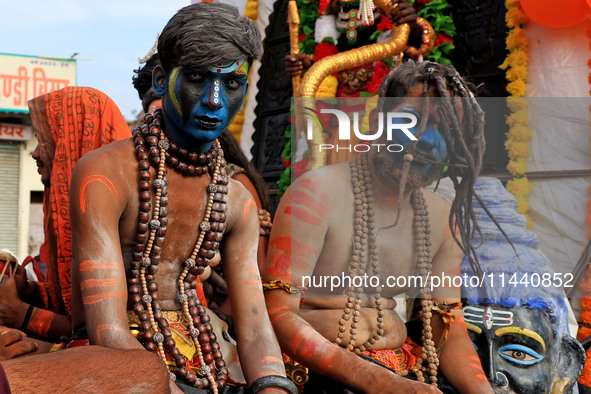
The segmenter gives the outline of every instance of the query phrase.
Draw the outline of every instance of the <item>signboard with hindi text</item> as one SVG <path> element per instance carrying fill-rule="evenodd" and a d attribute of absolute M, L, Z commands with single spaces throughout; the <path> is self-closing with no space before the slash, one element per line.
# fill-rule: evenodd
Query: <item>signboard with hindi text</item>
<path fill-rule="evenodd" d="M 27 101 L 33 98 L 67 86 L 76 85 L 76 59 L 68 59 L 6 54 L 5 54 L 0 54 L 0 111 L 15 112 L 28 112 Z"/>
<path fill-rule="evenodd" d="M 31 140 L 32 135 L 32 128 L 29 126 L 17 124 L 4 123 L 0 123 L 0 140 L 25 141 Z"/>

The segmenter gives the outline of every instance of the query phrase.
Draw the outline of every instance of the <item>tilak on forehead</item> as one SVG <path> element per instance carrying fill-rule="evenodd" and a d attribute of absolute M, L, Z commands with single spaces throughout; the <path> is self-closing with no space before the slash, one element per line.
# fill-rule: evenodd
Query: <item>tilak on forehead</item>
<path fill-rule="evenodd" d="M 235 75 L 248 75 L 249 65 L 247 59 L 243 59 L 224 63 L 218 63 L 208 67 L 207 70 L 213 74 L 213 80 L 209 86 L 209 104 L 214 108 L 219 108 L 222 104 L 222 80 L 232 73 Z M 174 68 L 169 79 L 168 90 L 169 88 L 169 95 L 174 106 L 178 113 L 182 116 L 182 110 L 175 93 L 174 88 L 182 67 L 178 67 Z"/>

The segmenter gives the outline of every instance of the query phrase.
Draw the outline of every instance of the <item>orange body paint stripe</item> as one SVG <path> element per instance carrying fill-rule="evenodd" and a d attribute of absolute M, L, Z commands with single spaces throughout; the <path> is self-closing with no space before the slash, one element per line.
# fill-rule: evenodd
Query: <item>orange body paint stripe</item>
<path fill-rule="evenodd" d="M 321 219 L 313 214 L 302 208 L 287 206 L 284 212 L 289 215 L 298 220 L 318 227 L 322 227 L 323 223 Z"/>
<path fill-rule="evenodd" d="M 81 282 L 81 289 L 84 290 L 97 287 L 114 287 L 118 285 L 119 281 L 118 279 L 88 279 Z"/>
<path fill-rule="evenodd" d="M 90 260 L 84 260 L 79 267 L 79 271 L 84 272 L 88 271 L 92 271 L 95 269 L 121 269 L 117 263 L 108 261 Z"/>
<path fill-rule="evenodd" d="M 105 344 L 104 343 L 101 337 L 101 333 L 105 330 L 126 331 L 126 330 L 121 327 L 117 326 L 113 324 L 105 323 L 106 324 L 101 324 L 97 326 L 96 333 L 97 331 L 97 337 L 99 344 L 99 345 L 103 346 Z"/>
<path fill-rule="evenodd" d="M 262 358 L 261 363 L 271 362 L 274 363 L 279 363 L 283 364 L 283 360 L 277 357 L 271 356 L 266 356 Z"/>
<path fill-rule="evenodd" d="M 304 206 L 317 213 L 320 217 L 325 218 L 327 217 L 327 209 L 322 203 L 318 201 L 313 197 L 302 191 L 298 190 L 299 191 L 294 191 L 291 195 L 291 202 L 300 205 Z"/>
<path fill-rule="evenodd" d="M 127 297 L 127 292 L 105 292 L 99 294 L 84 296 L 83 298 L 83 302 L 85 305 L 89 305 L 104 301 L 110 299 L 122 299 Z"/>
<path fill-rule="evenodd" d="M 311 192 L 312 192 L 312 195 L 318 196 L 318 198 L 324 205 L 328 205 L 330 200 L 328 196 L 324 191 L 323 188 L 318 185 L 309 179 L 303 179 L 296 185 L 298 185 L 306 189 Z"/>
<path fill-rule="evenodd" d="M 27 329 L 32 332 L 37 334 L 42 337 L 47 337 L 47 334 L 55 316 L 55 313 L 47 310 L 36 308 L 36 312 L 31 316 Z"/>
<path fill-rule="evenodd" d="M 273 326 L 278 320 L 279 320 L 287 316 L 290 313 L 287 311 L 279 311 L 275 313 L 274 312 L 271 316 L 270 314 L 270 321 Z"/>
<path fill-rule="evenodd" d="M 251 209 L 252 208 L 257 209 L 256 204 L 254 200 L 251 199 L 247 201 L 244 207 L 243 218 L 244 222 L 246 220 Z"/>
<path fill-rule="evenodd" d="M 119 200 L 117 191 L 113 183 L 106 177 L 102 175 L 90 175 L 84 180 L 81 186 L 80 191 L 80 208 L 83 213 L 85 212 L 85 206 L 86 202 L 85 200 L 87 187 L 93 182 L 99 182 L 106 186 L 113 196 L 117 201 Z"/>

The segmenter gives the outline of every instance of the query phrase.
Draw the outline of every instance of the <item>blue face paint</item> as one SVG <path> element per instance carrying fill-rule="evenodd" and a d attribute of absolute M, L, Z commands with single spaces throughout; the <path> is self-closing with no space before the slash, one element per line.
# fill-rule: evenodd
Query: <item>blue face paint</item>
<path fill-rule="evenodd" d="M 498 354 L 505 359 L 511 362 L 522 365 L 531 365 L 540 362 L 544 357 L 536 352 L 532 349 L 526 346 L 521 345 L 517 344 L 512 344 L 510 345 L 504 346 L 498 349 Z"/>
<path fill-rule="evenodd" d="M 448 153 L 447 144 L 436 123 L 429 121 L 426 125 L 425 129 L 418 142 L 416 143 L 413 155 L 414 159 L 412 163 L 413 167 L 421 170 L 427 173 L 433 170 L 434 162 L 441 164 L 446 163 L 448 159 Z M 416 136 L 418 131 L 422 116 L 420 110 L 416 107 L 412 106 L 408 106 L 396 110 L 396 112 L 408 113 L 414 115 L 417 120 L 416 126 L 408 129 L 410 133 Z M 393 135 L 397 143 L 403 146 L 405 151 L 410 147 L 412 141 L 401 131 L 395 131 Z M 393 122 L 400 124 L 407 122 L 407 120 L 394 118 Z M 404 160 L 402 154 L 400 160 Z"/>
<path fill-rule="evenodd" d="M 229 126 L 236 114 L 242 107 L 246 93 L 248 65 L 246 59 L 223 64 L 215 65 L 205 70 L 192 70 L 188 68 L 176 67 L 166 77 L 166 91 L 163 102 L 164 120 L 167 133 L 171 139 L 188 149 L 203 152 L 209 150 L 214 140 Z"/>

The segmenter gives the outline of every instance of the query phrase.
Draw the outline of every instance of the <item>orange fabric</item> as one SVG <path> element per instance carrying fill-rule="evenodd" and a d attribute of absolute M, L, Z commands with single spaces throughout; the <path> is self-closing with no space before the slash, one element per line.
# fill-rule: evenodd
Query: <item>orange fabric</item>
<path fill-rule="evenodd" d="M 418 358 L 421 354 L 421 347 L 413 342 L 410 338 L 407 338 L 404 344 L 400 347 L 396 349 L 378 350 L 372 350 L 361 352 L 361 354 L 368 356 L 384 365 L 385 366 L 395 371 L 408 370 L 415 365 Z"/>
<path fill-rule="evenodd" d="M 69 187 L 74 166 L 84 154 L 114 141 L 132 137 L 130 129 L 115 103 L 105 94 L 95 89 L 87 87 L 68 87 L 37 97 L 29 101 L 30 112 L 39 143 L 41 158 L 51 169 L 51 187 L 45 188 L 44 199 L 45 261 L 47 262 L 46 285 L 48 296 L 48 307 L 55 312 L 70 313 L 71 295 L 70 273 L 71 265 L 71 228 L 69 212 Z"/>

